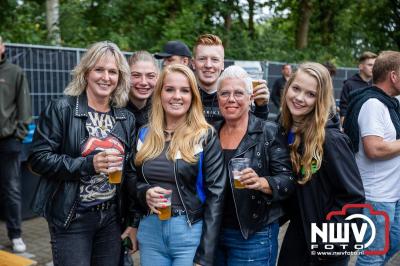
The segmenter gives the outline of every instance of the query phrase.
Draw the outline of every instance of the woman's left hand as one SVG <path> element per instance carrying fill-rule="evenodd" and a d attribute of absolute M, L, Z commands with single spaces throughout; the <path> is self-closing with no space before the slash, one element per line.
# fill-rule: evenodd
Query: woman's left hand
<path fill-rule="evenodd" d="M 248 189 L 258 190 L 263 192 L 267 194 L 272 194 L 272 191 L 266 178 L 260 177 L 258 175 L 252 168 L 247 168 L 241 171 L 241 173 L 240 182 Z"/>

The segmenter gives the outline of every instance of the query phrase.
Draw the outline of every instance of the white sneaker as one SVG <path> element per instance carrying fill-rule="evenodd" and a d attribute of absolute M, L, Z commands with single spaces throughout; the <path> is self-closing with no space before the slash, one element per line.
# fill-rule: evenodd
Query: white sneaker
<path fill-rule="evenodd" d="M 12 248 L 14 252 L 18 253 L 22 253 L 22 252 L 26 251 L 26 246 L 22 239 L 23 238 L 16 238 L 11 240 L 12 244 Z"/>

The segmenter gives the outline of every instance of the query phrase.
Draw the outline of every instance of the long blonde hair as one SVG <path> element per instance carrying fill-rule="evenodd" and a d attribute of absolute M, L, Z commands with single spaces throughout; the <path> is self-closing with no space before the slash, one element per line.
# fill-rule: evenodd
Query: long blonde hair
<path fill-rule="evenodd" d="M 166 76 L 171 73 L 181 73 L 188 79 L 192 96 L 192 101 L 186 116 L 185 122 L 176 129 L 170 143 L 167 153 L 167 158 L 171 160 L 175 160 L 176 154 L 180 153 L 183 160 L 190 163 L 195 163 L 198 159 L 195 155 L 195 146 L 202 143 L 208 129 L 212 128 L 206 121 L 204 117 L 200 94 L 197 86 L 195 77 L 193 73 L 188 67 L 181 64 L 174 64 L 165 67 L 158 80 L 152 98 L 152 106 L 149 119 L 149 130 L 142 146 L 136 155 L 135 161 L 135 165 L 141 165 L 144 161 L 155 158 L 163 151 L 165 143 L 164 129 L 166 128 L 165 117 L 165 113 L 161 103 L 161 94 Z"/>
<path fill-rule="evenodd" d="M 333 101 L 333 87 L 329 72 L 324 66 L 318 63 L 308 62 L 300 65 L 297 71 L 291 76 L 286 85 L 282 96 L 281 107 L 282 112 L 281 117 L 281 122 L 284 129 L 289 132 L 293 125 L 293 119 L 286 102 L 286 97 L 288 89 L 292 84 L 298 73 L 304 73 L 314 78 L 317 82 L 317 97 L 314 109 L 305 117 L 300 126 L 296 129 L 294 142 L 291 146 L 290 154 L 293 168 L 296 173 L 300 173 L 303 166 L 304 168 L 303 178 L 298 181 L 301 185 L 306 183 L 312 178 L 312 164 L 316 164 L 317 170 L 321 167 L 323 155 L 323 146 L 325 139 L 325 127 L 331 113 Z M 301 154 L 298 152 L 301 147 Z"/>
<path fill-rule="evenodd" d="M 94 43 L 86 52 L 81 60 L 72 72 L 73 78 L 64 91 L 64 94 L 74 96 L 81 95 L 86 89 L 88 83 L 86 78 L 88 74 L 102 57 L 109 55 L 114 56 L 119 73 L 117 88 L 112 92 L 110 100 L 112 105 L 116 107 L 125 107 L 128 100 L 128 96 L 130 88 L 130 71 L 129 66 L 124 56 L 116 44 L 108 41 Z"/>

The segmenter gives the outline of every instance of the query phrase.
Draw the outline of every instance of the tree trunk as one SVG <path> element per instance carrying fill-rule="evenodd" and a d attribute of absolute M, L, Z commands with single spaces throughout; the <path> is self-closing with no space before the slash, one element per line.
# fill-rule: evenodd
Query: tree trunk
<path fill-rule="evenodd" d="M 250 38 L 254 40 L 255 38 L 255 32 L 254 21 L 254 17 L 255 1 L 253 0 L 248 0 L 249 13 L 247 14 L 249 15 L 248 26 L 249 34 Z"/>
<path fill-rule="evenodd" d="M 46 21 L 48 33 L 48 39 L 52 44 L 57 45 L 61 45 L 61 36 L 59 26 L 59 0 L 46 0 Z"/>
<path fill-rule="evenodd" d="M 296 36 L 296 48 L 298 49 L 302 49 L 307 47 L 308 43 L 308 35 L 310 20 L 312 13 L 312 7 L 311 0 L 301 0 L 298 12 L 299 18 L 298 17 Z"/>

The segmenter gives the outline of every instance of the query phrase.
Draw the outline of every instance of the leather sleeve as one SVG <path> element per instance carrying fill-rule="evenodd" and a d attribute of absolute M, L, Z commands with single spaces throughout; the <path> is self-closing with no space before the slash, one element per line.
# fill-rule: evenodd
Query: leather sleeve
<path fill-rule="evenodd" d="M 205 146 L 204 151 L 203 170 L 204 186 L 206 197 L 204 208 L 202 235 L 195 255 L 194 262 L 203 265 L 212 265 L 215 251 L 217 246 L 219 233 L 223 210 L 224 198 L 224 190 L 227 176 L 225 166 L 223 160 L 223 155 L 217 133 L 210 130 Z"/>
<path fill-rule="evenodd" d="M 137 174 L 136 169 L 134 165 L 135 151 L 136 140 L 135 135 L 135 122 L 132 118 L 127 123 L 129 127 L 129 142 L 130 146 L 128 150 L 128 155 L 127 159 L 125 163 L 124 179 L 122 191 L 123 191 L 123 200 L 128 201 L 123 204 L 127 209 L 126 212 L 126 226 L 138 227 L 141 215 L 139 210 L 137 196 L 136 192 L 137 182 Z"/>
<path fill-rule="evenodd" d="M 32 170 L 37 173 L 45 177 L 60 180 L 74 180 L 78 181 L 80 177 L 95 174 L 93 163 L 93 156 L 81 157 L 73 157 L 63 153 L 62 146 L 65 137 L 63 133 L 67 131 L 63 128 L 68 125 L 63 125 L 63 115 L 66 110 L 61 110 L 61 104 L 53 100 L 44 110 L 39 119 L 33 138 L 32 146 L 29 158 L 29 162 Z M 72 116 L 73 110 L 69 110 Z M 74 132 L 70 132 L 70 134 L 74 134 Z"/>
<path fill-rule="evenodd" d="M 283 200 L 287 198 L 295 191 L 296 185 L 296 179 L 293 177 L 292 168 L 289 152 L 289 150 L 285 136 L 282 132 L 278 125 L 274 133 L 274 137 L 269 141 L 267 140 L 266 146 L 269 159 L 269 166 L 271 174 L 267 179 L 272 190 L 272 197 L 269 197 L 269 200 L 274 202 Z"/>

